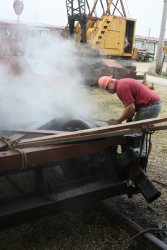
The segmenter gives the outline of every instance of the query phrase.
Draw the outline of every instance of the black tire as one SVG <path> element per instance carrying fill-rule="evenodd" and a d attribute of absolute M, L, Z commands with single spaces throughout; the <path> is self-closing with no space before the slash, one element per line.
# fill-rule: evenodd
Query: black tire
<path fill-rule="evenodd" d="M 89 156 L 87 157 L 83 157 L 76 159 L 72 159 L 65 162 L 64 163 L 62 166 L 62 168 L 64 175 L 67 180 L 72 180 L 78 178 L 82 178 L 80 177 L 89 175 L 91 170 L 90 169 L 89 164 L 90 158 Z M 62 130 L 63 131 L 75 131 L 84 130 L 95 127 L 97 126 L 92 122 L 88 121 L 84 121 L 77 119 L 73 119 L 63 125 Z"/>
<path fill-rule="evenodd" d="M 88 121 L 84 121 L 77 119 L 73 119 L 75 120 L 71 120 L 63 125 L 62 130 L 65 131 L 74 131 L 83 130 L 91 128 L 95 128 L 97 126 L 92 122 Z"/>

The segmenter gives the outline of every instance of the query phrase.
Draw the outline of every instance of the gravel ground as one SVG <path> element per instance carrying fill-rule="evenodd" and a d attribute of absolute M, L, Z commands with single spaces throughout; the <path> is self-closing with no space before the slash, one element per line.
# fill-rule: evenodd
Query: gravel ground
<path fill-rule="evenodd" d="M 31 223 L 18 227 L 14 229 L 3 231 L 0 235 L 1 245 L 0 249 L 8 250 L 12 249 L 16 249 L 20 250 L 24 249 L 28 250 L 32 249 L 33 250 L 76 250 L 80 249 L 83 250 L 87 250 L 94 249 L 98 250 L 105 249 L 112 249 L 116 250 L 121 249 L 122 243 L 127 240 L 128 236 L 124 231 L 117 227 L 110 227 L 109 223 L 105 217 L 93 211 L 86 215 L 82 212 L 74 213 L 68 211 L 58 215 L 42 219 L 35 222 Z"/>
<path fill-rule="evenodd" d="M 0 249 L 8 250 L 13 249 L 22 250 L 26 249 L 39 250 L 65 249 L 78 250 L 86 249 L 107 250 L 111 249 L 116 250 L 122 249 L 122 242 L 128 241 L 128 235 L 118 227 L 111 227 L 108 221 L 105 217 L 94 211 L 87 214 L 81 212 L 73 213 L 68 211 L 55 216 L 49 217 L 11 229 L 0 232 Z M 118 197 L 113 199 L 120 211 L 131 218 L 142 226 L 149 227 L 160 224 L 167 225 L 167 187 L 160 184 L 156 184 L 158 188 L 162 193 L 161 197 L 149 205 L 141 195 L 135 195 L 131 200 L 125 196 Z M 167 185 L 166 173 L 167 167 L 167 135 L 166 131 L 157 131 L 152 136 L 152 149 L 150 155 L 147 173 L 152 179 Z M 99 121 L 99 125 L 105 125 L 105 120 L 118 116 L 122 109 L 122 105 L 115 95 L 111 95 L 107 93 L 103 93 L 96 88 L 88 89 L 91 97 L 97 105 L 96 109 L 93 113 L 93 117 Z M 156 78 L 157 81 L 156 90 L 160 95 L 163 101 L 163 107 L 160 116 L 167 116 L 167 89 L 165 85 L 166 80 Z M 149 67 L 146 63 L 142 64 L 137 64 L 141 71 L 147 71 Z M 162 86 L 162 80 L 164 85 Z"/>

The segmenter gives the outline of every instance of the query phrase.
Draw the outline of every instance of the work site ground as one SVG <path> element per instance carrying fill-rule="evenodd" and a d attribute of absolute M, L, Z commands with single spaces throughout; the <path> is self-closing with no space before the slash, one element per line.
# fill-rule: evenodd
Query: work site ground
<path fill-rule="evenodd" d="M 153 62 L 134 62 L 135 66 L 136 64 L 137 75 L 141 75 L 146 74 L 148 83 L 149 82 L 152 82 L 158 85 L 167 85 L 167 62 L 164 62 L 162 72 L 163 73 L 159 76 L 155 73 L 155 69 L 156 65 L 155 61 L 151 61 Z"/>

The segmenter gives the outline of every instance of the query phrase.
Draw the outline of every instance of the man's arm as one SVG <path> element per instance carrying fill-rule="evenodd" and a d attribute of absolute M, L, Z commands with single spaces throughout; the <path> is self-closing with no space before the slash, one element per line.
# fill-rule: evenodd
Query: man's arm
<path fill-rule="evenodd" d="M 124 108 L 124 109 L 121 115 L 118 119 L 111 119 L 106 122 L 110 125 L 112 125 L 121 123 L 125 120 L 127 120 L 127 119 L 132 117 L 135 113 L 135 106 L 133 102 L 132 104 L 131 104 Z"/>
<path fill-rule="evenodd" d="M 118 124 L 123 122 L 125 120 L 131 117 L 135 114 L 135 106 L 133 102 L 132 104 L 131 104 L 124 108 L 124 109 L 121 115 L 117 120 L 116 118 L 116 123 Z"/>

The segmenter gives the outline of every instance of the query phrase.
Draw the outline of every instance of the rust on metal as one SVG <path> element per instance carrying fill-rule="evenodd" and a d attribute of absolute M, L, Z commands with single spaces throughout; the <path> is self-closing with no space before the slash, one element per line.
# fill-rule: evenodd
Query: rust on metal
<path fill-rule="evenodd" d="M 32 168 L 39 165 L 43 165 L 48 163 L 52 163 L 65 160 L 83 156 L 90 155 L 103 151 L 107 148 L 111 146 L 114 146 L 119 144 L 123 144 L 127 141 L 125 137 L 116 137 L 114 138 L 104 139 L 82 142 L 70 143 L 58 145 L 54 145 L 39 147 L 28 148 L 22 149 L 26 155 L 27 159 L 27 168 Z M 21 169 L 22 164 L 22 160 L 21 155 L 18 151 L 12 150 L 8 151 L 0 152 L 0 172 L 2 173 L 10 171 L 17 171 Z"/>

